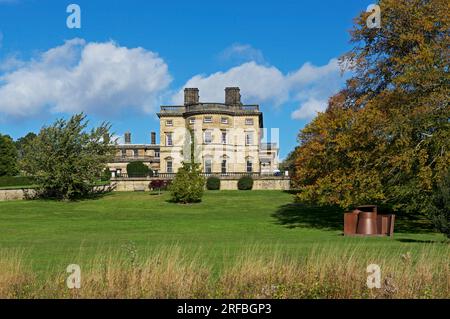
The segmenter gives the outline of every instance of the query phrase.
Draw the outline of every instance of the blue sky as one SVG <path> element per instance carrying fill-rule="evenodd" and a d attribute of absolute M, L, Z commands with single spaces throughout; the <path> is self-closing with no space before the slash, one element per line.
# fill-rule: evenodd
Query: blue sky
<path fill-rule="evenodd" d="M 344 79 L 340 74 L 336 59 L 350 49 L 349 34 L 353 18 L 366 9 L 372 1 L 338 1 L 334 0 L 314 1 L 122 1 L 0 0 L 0 133 L 17 138 L 31 131 L 37 132 L 42 125 L 51 124 L 57 117 L 66 117 L 74 112 L 85 111 L 93 126 L 104 120 L 110 121 L 117 136 L 128 130 L 132 132 L 133 143 L 149 142 L 150 130 L 158 131 L 159 123 L 155 113 L 161 104 L 172 104 L 180 101 L 182 87 L 199 86 L 202 101 L 224 101 L 224 86 L 240 86 L 244 103 L 259 103 L 264 113 L 265 128 L 280 128 L 281 158 L 297 145 L 296 137 L 299 131 L 316 113 L 324 108 L 327 99 L 343 85 Z M 66 8 L 71 2 L 81 6 L 81 29 L 68 29 Z"/>

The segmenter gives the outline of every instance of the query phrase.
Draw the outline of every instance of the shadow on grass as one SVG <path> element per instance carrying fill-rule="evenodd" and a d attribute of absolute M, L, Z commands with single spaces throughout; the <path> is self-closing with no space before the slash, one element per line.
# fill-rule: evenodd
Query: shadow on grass
<path fill-rule="evenodd" d="M 282 225 L 288 228 L 305 227 L 320 229 L 339 230 L 343 229 L 343 210 L 337 207 L 325 207 L 315 206 L 299 203 L 291 203 L 279 207 L 276 212 L 271 215 L 276 219 L 276 224 Z"/>
<path fill-rule="evenodd" d="M 437 243 L 442 242 L 444 241 L 430 240 L 423 240 L 407 238 L 403 238 L 401 239 L 396 239 L 396 241 L 397 241 L 405 243 Z"/>
<path fill-rule="evenodd" d="M 116 187 L 116 184 L 107 184 L 103 185 L 97 185 L 93 188 L 91 192 L 79 196 L 75 196 L 69 199 L 64 199 L 60 196 L 56 196 L 54 192 L 50 192 L 43 190 L 37 190 L 34 194 L 29 193 L 25 193 L 25 199 L 30 200 L 42 200 L 60 202 L 77 202 L 94 200 L 98 200 L 108 196 L 111 196 Z"/>
<path fill-rule="evenodd" d="M 344 210 L 336 206 L 316 206 L 300 203 L 291 203 L 279 207 L 276 212 L 271 215 L 275 218 L 277 224 L 282 225 L 288 228 L 304 227 L 309 228 L 333 230 L 339 230 L 343 231 L 343 216 Z M 415 214 L 397 213 L 395 223 L 395 233 L 430 233 L 434 232 L 433 226 L 430 221 L 426 219 L 423 215 Z"/>

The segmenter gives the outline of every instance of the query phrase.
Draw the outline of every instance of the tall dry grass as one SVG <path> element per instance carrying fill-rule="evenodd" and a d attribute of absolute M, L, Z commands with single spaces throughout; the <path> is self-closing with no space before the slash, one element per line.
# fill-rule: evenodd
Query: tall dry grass
<path fill-rule="evenodd" d="M 155 251 L 145 258 L 139 258 L 136 252 L 113 252 L 95 257 L 87 263 L 82 264 L 81 288 L 71 290 L 66 287 L 67 274 L 64 269 L 52 272 L 43 277 L 33 273 L 31 265 L 23 263 L 25 259 L 21 253 L 0 253 L 0 298 L 450 298 L 450 248 L 438 249 L 431 244 L 418 251 L 412 252 L 385 253 L 381 250 L 376 252 L 367 249 L 363 246 L 348 246 L 344 249 L 333 246 L 315 246 L 306 257 L 295 257 L 284 254 L 281 249 L 273 254 L 264 254 L 262 248 L 255 247 L 241 252 L 238 256 L 231 257 L 217 272 L 197 254 L 192 255 L 178 247 L 162 248 Z M 380 289 L 369 289 L 366 285 L 367 276 L 366 267 L 372 263 L 379 264 L 382 272 L 382 285 Z"/>

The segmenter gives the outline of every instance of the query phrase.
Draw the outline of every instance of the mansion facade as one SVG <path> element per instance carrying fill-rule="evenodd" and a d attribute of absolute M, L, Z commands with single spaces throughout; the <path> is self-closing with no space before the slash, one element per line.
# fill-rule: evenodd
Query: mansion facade
<path fill-rule="evenodd" d="M 200 164 L 203 172 L 210 175 L 247 174 L 274 175 L 279 174 L 278 165 L 278 143 L 263 143 L 265 131 L 263 124 L 263 115 L 258 105 L 241 104 L 240 88 L 229 87 L 225 89 L 225 103 L 215 103 L 200 102 L 199 92 L 198 88 L 185 88 L 184 93 L 184 105 L 161 106 L 158 114 L 160 121 L 159 144 L 156 143 L 156 133 L 152 131 L 149 144 L 131 144 L 131 133 L 125 133 L 123 144 L 118 144 L 114 162 L 107 164 L 113 176 L 126 174 L 126 167 L 129 162 L 136 161 L 141 161 L 147 165 L 157 174 L 174 174 L 182 165 L 182 161 L 188 161 L 192 158 Z M 194 152 L 191 157 L 192 148 Z"/>

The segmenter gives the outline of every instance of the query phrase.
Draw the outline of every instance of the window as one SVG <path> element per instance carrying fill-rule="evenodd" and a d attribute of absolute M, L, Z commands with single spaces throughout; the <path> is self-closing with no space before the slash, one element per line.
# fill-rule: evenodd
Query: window
<path fill-rule="evenodd" d="M 245 132 L 245 144 L 248 145 L 253 145 L 253 132 Z"/>
<path fill-rule="evenodd" d="M 167 168 L 167 173 L 173 173 L 173 164 L 172 160 L 167 160 L 166 164 Z"/>
<path fill-rule="evenodd" d="M 167 133 L 166 134 L 166 146 L 173 146 L 173 137 L 171 132 Z"/>
<path fill-rule="evenodd" d="M 221 119 L 221 123 L 224 124 L 228 124 L 228 118 L 226 117 L 222 117 Z"/>
<path fill-rule="evenodd" d="M 155 151 L 155 157 L 158 158 L 160 157 L 160 152 L 159 151 Z"/>
<path fill-rule="evenodd" d="M 251 173 L 253 170 L 252 164 L 252 160 L 251 159 L 247 159 L 246 168 L 248 173 Z"/>
<path fill-rule="evenodd" d="M 139 153 L 137 149 L 134 149 L 133 152 L 134 157 L 138 157 L 139 155 Z"/>
<path fill-rule="evenodd" d="M 226 174 L 227 172 L 227 161 L 224 159 L 223 158 L 221 165 L 221 172 L 222 174 Z"/>
<path fill-rule="evenodd" d="M 122 149 L 121 152 L 122 157 L 125 158 L 127 156 L 126 151 L 126 149 Z"/>
<path fill-rule="evenodd" d="M 166 120 L 166 126 L 173 126 L 173 120 Z"/>
<path fill-rule="evenodd" d="M 195 124 L 195 118 L 190 118 L 189 121 L 190 124 Z"/>
<path fill-rule="evenodd" d="M 221 136 L 221 140 L 222 144 L 227 144 L 227 133 L 224 131 L 222 131 Z"/>
<path fill-rule="evenodd" d="M 204 123 L 212 123 L 212 117 L 210 116 L 205 116 L 204 119 Z"/>
<path fill-rule="evenodd" d="M 212 131 L 208 130 L 207 129 L 204 133 L 204 143 L 207 144 L 211 144 L 212 142 Z"/>
<path fill-rule="evenodd" d="M 210 159 L 205 159 L 204 168 L 205 166 L 205 173 L 211 173 L 212 171 L 212 160 Z"/>
<path fill-rule="evenodd" d="M 252 118 L 248 118 L 246 119 L 245 120 L 245 124 L 248 125 L 253 125 L 254 123 Z"/>

